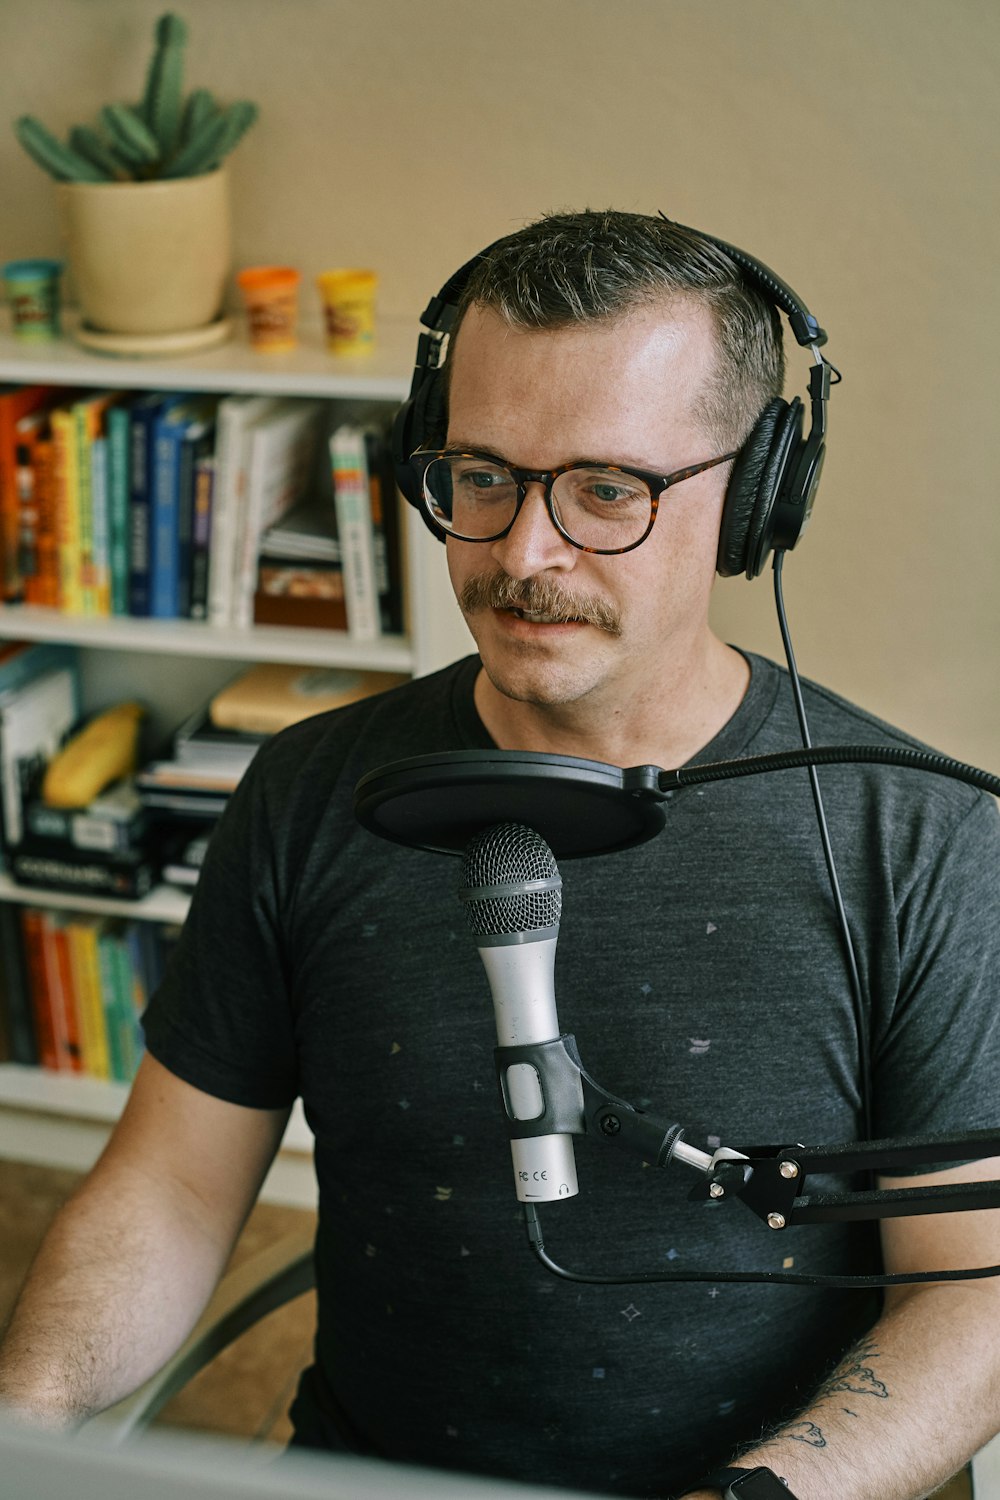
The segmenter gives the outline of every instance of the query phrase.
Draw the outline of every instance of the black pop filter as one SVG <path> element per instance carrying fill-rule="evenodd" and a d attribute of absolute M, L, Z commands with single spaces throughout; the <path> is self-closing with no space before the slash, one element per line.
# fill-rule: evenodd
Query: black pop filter
<path fill-rule="evenodd" d="M 533 752 L 477 750 L 434 754 L 395 762 L 367 773 L 355 786 L 353 808 L 360 823 L 371 832 L 392 841 L 431 852 L 462 854 L 473 835 L 499 822 L 521 823 L 537 831 L 559 859 L 610 853 L 640 844 L 659 834 L 665 823 L 665 810 L 655 790 L 657 769 L 641 767 L 628 771 L 602 762 Z"/>

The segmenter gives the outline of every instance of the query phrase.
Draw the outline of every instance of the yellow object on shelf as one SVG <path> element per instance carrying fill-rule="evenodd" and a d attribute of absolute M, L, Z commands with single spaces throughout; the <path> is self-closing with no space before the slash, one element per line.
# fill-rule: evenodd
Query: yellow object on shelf
<path fill-rule="evenodd" d="M 49 764 L 42 785 L 42 799 L 47 805 L 55 807 L 84 807 L 111 783 L 135 770 L 137 762 L 140 723 L 145 711 L 137 702 L 124 702 L 98 715 L 66 743 Z"/>

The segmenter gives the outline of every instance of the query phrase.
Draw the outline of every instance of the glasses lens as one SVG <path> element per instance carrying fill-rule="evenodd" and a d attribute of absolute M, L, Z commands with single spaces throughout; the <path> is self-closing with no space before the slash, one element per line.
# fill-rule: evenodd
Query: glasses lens
<path fill-rule="evenodd" d="M 424 496 L 431 516 L 446 530 L 459 537 L 484 539 L 500 535 L 514 518 L 517 502 L 517 487 L 512 475 L 506 468 L 488 459 L 456 454 L 433 459 L 424 472 Z"/>
<path fill-rule="evenodd" d="M 611 551 L 631 546 L 643 538 L 648 530 L 652 508 L 652 495 L 645 482 L 633 475 L 611 468 L 579 466 L 563 472 L 555 478 L 552 488 L 552 504 L 560 525 L 568 536 L 584 547 Z"/>

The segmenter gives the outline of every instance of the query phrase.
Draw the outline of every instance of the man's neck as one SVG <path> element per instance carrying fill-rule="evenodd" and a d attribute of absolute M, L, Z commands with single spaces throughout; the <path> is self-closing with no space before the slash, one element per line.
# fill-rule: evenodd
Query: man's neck
<path fill-rule="evenodd" d="M 658 682 L 640 697 L 608 705 L 587 700 L 562 704 L 539 704 L 510 699 L 495 688 L 483 669 L 475 684 L 475 708 L 500 749 L 527 750 L 592 759 L 619 766 L 651 764 L 670 769 L 684 764 L 716 736 L 736 711 L 749 686 L 750 670 L 744 657 L 711 635 L 696 659 L 668 665 Z"/>

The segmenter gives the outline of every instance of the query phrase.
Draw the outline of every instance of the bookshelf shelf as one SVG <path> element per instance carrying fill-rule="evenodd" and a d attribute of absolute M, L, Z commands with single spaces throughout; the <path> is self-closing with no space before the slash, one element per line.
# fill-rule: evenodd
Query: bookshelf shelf
<path fill-rule="evenodd" d="M 188 620 L 160 620 L 129 617 L 72 617 L 53 609 L 14 604 L 0 607 L 0 638 L 59 641 L 71 640 L 81 646 L 171 655 L 260 662 L 287 662 L 402 672 L 414 670 L 414 654 L 409 641 L 403 636 L 385 636 L 374 642 L 358 642 L 344 632 L 281 626 L 255 626 L 246 630 L 220 628 Z"/>
<path fill-rule="evenodd" d="M 284 354 L 263 354 L 253 351 L 240 329 L 231 341 L 204 353 L 171 358 L 141 359 L 95 354 L 72 340 L 77 315 L 70 309 L 62 320 L 67 337 L 34 346 L 11 335 L 7 313 L 0 321 L 0 380 L 116 388 L 215 391 L 401 401 L 409 390 L 415 340 L 414 322 L 409 319 L 383 320 L 377 329 L 377 344 L 371 355 L 350 359 L 331 355 L 324 349 L 321 324 L 306 321 L 300 329 L 300 346 Z"/>

